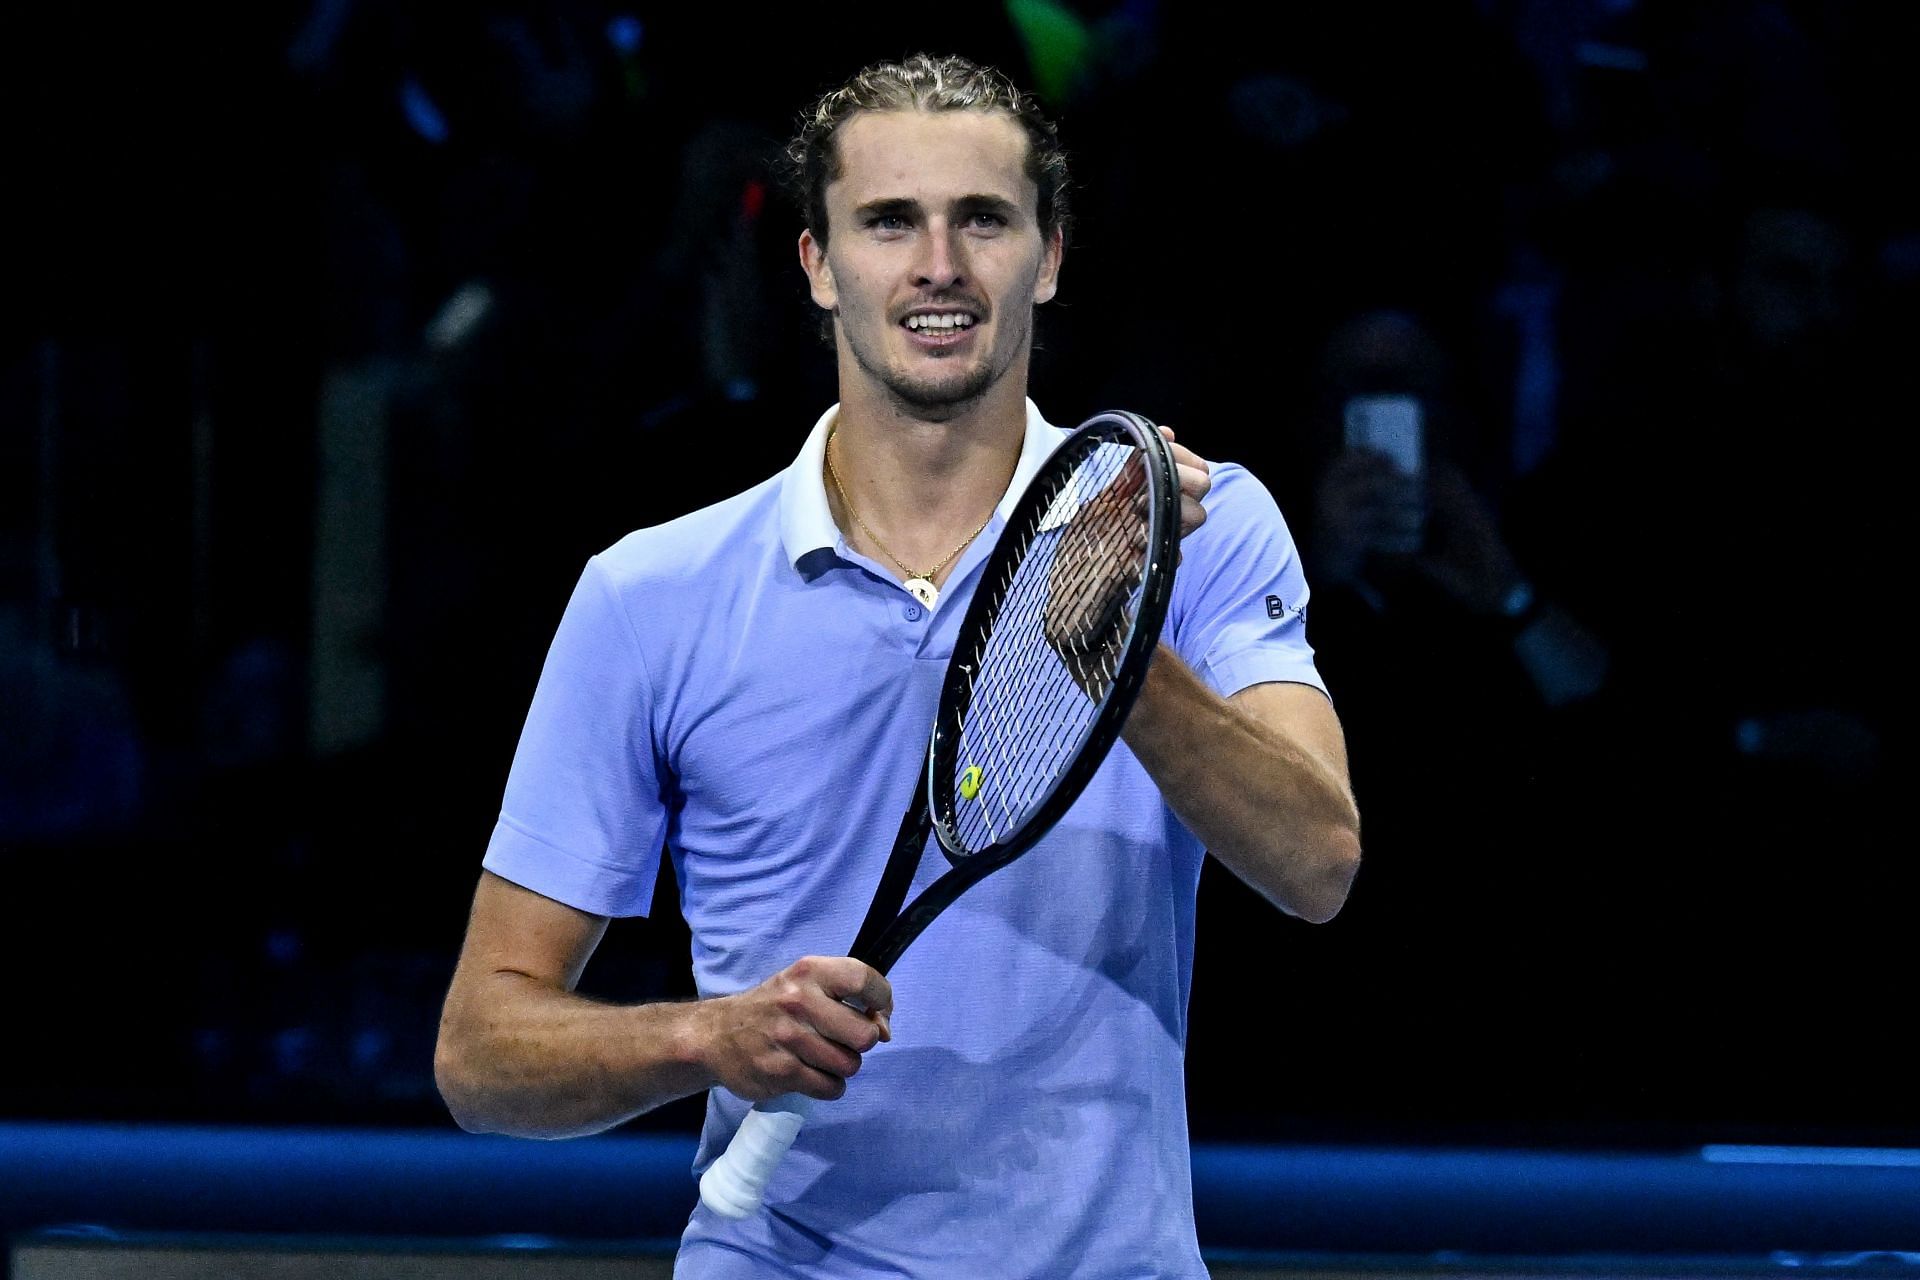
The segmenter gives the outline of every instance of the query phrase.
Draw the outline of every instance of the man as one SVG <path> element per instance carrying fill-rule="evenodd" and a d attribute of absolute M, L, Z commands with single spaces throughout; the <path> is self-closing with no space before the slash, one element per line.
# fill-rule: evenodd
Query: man
<path fill-rule="evenodd" d="M 1182 1073 L 1195 892 L 1206 849 L 1291 913 L 1323 921 L 1340 908 L 1359 855 L 1341 733 L 1303 641 L 1305 586 L 1280 515 L 1252 477 L 1175 447 L 1183 493 L 1183 562 L 1162 644 L 1123 737 L 1076 806 L 1036 849 L 959 900 L 884 977 L 845 956 L 888 854 L 974 577 L 1026 479 L 1061 436 L 1025 398 L 1033 309 L 1054 295 L 1064 249 L 1065 171 L 1051 127 L 1004 77 L 954 58 L 872 67 L 823 100 L 793 148 L 809 218 L 798 247 L 814 300 L 831 316 L 842 400 L 819 420 L 792 469 L 733 499 L 626 539 L 590 561 L 557 635 L 523 734 L 444 1014 L 436 1066 L 443 1095 L 463 1127 L 544 1137 L 597 1132 L 672 1099 L 711 1088 L 699 1169 L 721 1151 L 751 1102 L 794 1091 L 823 1100 L 769 1188 L 767 1211 L 738 1223 L 696 1209 L 681 1244 L 683 1275 L 1203 1275 L 1193 1228 Z M 610 916 L 645 912 L 663 843 L 675 859 L 702 1000 L 616 1008 L 571 993 Z"/>

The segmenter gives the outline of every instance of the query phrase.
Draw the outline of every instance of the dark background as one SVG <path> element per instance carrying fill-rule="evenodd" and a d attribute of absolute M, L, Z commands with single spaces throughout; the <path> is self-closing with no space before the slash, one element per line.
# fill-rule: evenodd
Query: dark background
<path fill-rule="evenodd" d="M 1123 406 L 1173 424 L 1203 456 L 1250 464 L 1282 500 L 1315 587 L 1309 630 L 1348 732 L 1368 855 L 1346 912 L 1318 929 L 1279 917 L 1213 867 L 1203 888 L 1189 1064 L 1196 1137 L 1642 1146 L 1725 1140 L 1920 1144 L 1900 1030 L 1914 1006 L 1908 845 L 1894 838 L 1893 762 L 1903 749 L 1894 512 L 1905 507 L 1920 216 L 1913 194 L 1915 19 L 1870 3 L 1635 4 L 1630 0 L 1311 5 L 1023 4 L 929 17 L 637 4 L 314 0 L 223 11 L 38 4 L 0 19 L 8 216 L 0 355 L 0 878 L 10 1047 L 0 1065 L 0 1116 L 448 1126 L 430 1079 L 433 1029 L 517 734 L 550 635 L 584 558 L 627 532 L 732 493 L 785 466 L 834 387 L 792 250 L 799 222 L 766 169 L 800 105 L 871 59 L 926 49 L 991 60 L 1042 92 L 1073 156 L 1078 217 L 1058 300 L 1043 310 L 1033 391 L 1056 423 Z M 1436 460 L 1427 545 L 1418 556 L 1344 557 L 1336 421 L 1348 394 L 1420 395 Z M 613 999 L 685 994 L 689 964 L 667 884 L 654 920 L 615 922 L 583 986 Z M 1549 629 L 1522 640 L 1487 613 L 1484 587 L 1512 563 L 1538 587 Z M 692 1125 L 697 1099 L 635 1123 Z"/>

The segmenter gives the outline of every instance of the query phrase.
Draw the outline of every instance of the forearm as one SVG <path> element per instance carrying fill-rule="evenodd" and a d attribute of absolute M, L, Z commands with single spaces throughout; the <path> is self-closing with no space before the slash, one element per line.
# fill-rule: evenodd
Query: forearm
<path fill-rule="evenodd" d="M 703 1060 L 699 1022 L 705 1013 L 700 1003 L 665 1002 L 636 1005 L 610 1005 L 542 984 L 523 974 L 499 971 L 478 980 L 485 990 L 453 994 L 443 1015 L 435 1063 L 436 1081 L 454 1119 L 466 1130 L 553 1139 L 599 1132 L 670 1101 L 709 1088 L 715 1081 Z"/>
<path fill-rule="evenodd" d="M 1331 918 L 1344 902 L 1359 860 L 1358 815 L 1345 779 L 1343 762 L 1330 761 L 1308 744 L 1217 695 L 1169 649 L 1163 646 L 1155 657 L 1124 734 L 1130 748 L 1155 780 L 1171 808 L 1224 864 L 1282 909 L 1317 923 Z"/>

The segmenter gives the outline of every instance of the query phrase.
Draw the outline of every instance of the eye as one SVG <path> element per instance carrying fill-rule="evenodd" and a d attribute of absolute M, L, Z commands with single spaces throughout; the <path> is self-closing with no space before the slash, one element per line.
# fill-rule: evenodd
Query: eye
<path fill-rule="evenodd" d="M 909 220 L 905 215 L 897 213 L 880 213 L 868 216 L 864 224 L 867 228 L 883 232 L 900 232 L 909 228 Z"/>
<path fill-rule="evenodd" d="M 1004 228 L 1007 224 L 1007 219 L 999 214 L 986 211 L 980 211 L 973 214 L 969 220 L 970 226 L 977 230 L 983 230 L 996 231 Z"/>

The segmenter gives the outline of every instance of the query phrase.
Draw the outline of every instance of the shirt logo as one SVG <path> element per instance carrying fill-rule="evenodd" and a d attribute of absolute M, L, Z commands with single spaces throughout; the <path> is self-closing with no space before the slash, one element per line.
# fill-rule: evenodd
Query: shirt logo
<path fill-rule="evenodd" d="M 1297 608 L 1289 608 L 1283 599 L 1277 595 L 1269 595 L 1264 598 L 1269 619 L 1279 620 L 1291 615 L 1296 617 L 1304 624 L 1306 617 L 1306 610 L 1304 605 Z"/>

